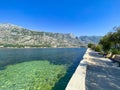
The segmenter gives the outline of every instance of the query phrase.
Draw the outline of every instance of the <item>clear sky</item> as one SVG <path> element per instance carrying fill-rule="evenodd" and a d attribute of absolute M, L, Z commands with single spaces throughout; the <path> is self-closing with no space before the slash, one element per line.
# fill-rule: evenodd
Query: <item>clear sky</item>
<path fill-rule="evenodd" d="M 72 33 L 78 36 L 81 35 L 104 35 L 108 32 L 111 31 L 114 26 L 119 26 L 120 24 L 120 0 L 0 0 L 0 23 L 10 23 L 14 24 L 30 29 L 43 31 L 52 32 L 68 33 Z"/>

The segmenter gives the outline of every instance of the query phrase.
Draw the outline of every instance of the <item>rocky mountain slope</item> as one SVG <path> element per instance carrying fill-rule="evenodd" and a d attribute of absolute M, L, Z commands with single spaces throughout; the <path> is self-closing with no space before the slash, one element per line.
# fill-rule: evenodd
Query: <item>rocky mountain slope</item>
<path fill-rule="evenodd" d="M 83 46 L 83 45 L 78 38 L 77 38 L 72 34 L 64 34 L 58 33 L 42 32 L 29 30 L 22 27 L 11 24 L 0 24 L 0 46 L 3 47 L 78 47 Z"/>
<path fill-rule="evenodd" d="M 102 37 L 103 36 L 80 36 L 79 38 L 80 42 L 81 42 L 85 45 L 89 44 L 90 43 L 97 44 L 100 40 Z"/>

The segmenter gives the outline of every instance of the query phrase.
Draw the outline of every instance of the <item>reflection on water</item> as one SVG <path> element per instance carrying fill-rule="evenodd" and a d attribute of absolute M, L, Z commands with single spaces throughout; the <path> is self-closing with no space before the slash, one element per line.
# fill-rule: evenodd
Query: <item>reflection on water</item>
<path fill-rule="evenodd" d="M 57 64 L 68 64 L 68 65 L 72 63 L 76 60 L 77 57 L 82 56 L 86 49 L 82 48 L 72 48 L 74 49 L 66 48 L 61 48 L 63 49 L 59 48 L 56 49 L 50 48 L 43 49 L 39 48 L 40 49 L 36 48 L 35 49 L 33 48 L 29 49 L 0 49 L 0 66 L 4 66 L 9 64 L 13 64 L 26 61 L 37 60 L 48 60 L 52 63 Z"/>
<path fill-rule="evenodd" d="M 68 82 L 69 80 L 76 68 L 79 63 L 79 61 L 82 59 L 84 52 L 85 54 L 86 48 L 38 48 L 22 49 L 7 49 L 1 48 L 0 51 L 0 69 L 4 69 L 5 66 L 8 65 L 14 64 L 22 62 L 37 60 L 47 60 L 51 63 L 56 64 L 62 64 L 68 66 L 69 66 L 69 67 L 65 76 L 66 77 L 61 78 L 57 84 L 56 82 L 55 88 L 54 86 L 53 90 L 63 90 Z"/>

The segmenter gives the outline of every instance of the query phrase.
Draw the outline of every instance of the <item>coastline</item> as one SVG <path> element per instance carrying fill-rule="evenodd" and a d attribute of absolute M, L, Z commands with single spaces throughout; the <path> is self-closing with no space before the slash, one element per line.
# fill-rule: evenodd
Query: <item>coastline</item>
<path fill-rule="evenodd" d="M 85 87 L 86 89 L 85 82 L 86 75 L 87 65 L 87 61 L 88 55 L 90 51 L 89 47 L 86 52 L 83 57 L 83 58 L 80 62 L 80 63 L 77 68 L 70 80 L 65 90 L 86 90 Z"/>
<path fill-rule="evenodd" d="M 65 90 L 120 90 L 120 67 L 118 67 L 118 64 L 107 58 L 103 57 L 103 56 L 98 54 L 98 52 L 96 52 L 88 48 L 86 52 L 83 57 L 83 60 L 80 61 L 80 63 L 77 68 L 75 72 L 71 78 Z"/>
<path fill-rule="evenodd" d="M 16 47 L 0 47 L 0 49 L 25 49 L 38 48 L 87 48 L 85 47 L 20 47 L 22 48 Z"/>

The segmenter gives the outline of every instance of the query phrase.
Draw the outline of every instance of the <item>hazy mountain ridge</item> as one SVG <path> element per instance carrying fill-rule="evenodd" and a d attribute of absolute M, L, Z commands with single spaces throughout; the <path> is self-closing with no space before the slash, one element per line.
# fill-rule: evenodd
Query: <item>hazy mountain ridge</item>
<path fill-rule="evenodd" d="M 33 31 L 19 26 L 7 23 L 8 24 L 0 24 L 0 46 L 9 47 L 74 47 L 87 46 L 88 43 L 92 43 L 97 44 L 102 37 L 103 36 L 84 36 L 76 37 L 72 34 L 69 33 L 69 34 L 56 33 L 48 32 Z"/>
<path fill-rule="evenodd" d="M 38 47 L 79 47 L 84 45 L 72 34 L 66 34 L 56 33 L 44 32 L 34 31 L 23 28 L 22 27 L 11 24 L 0 24 L 0 44 L 6 46 L 14 45 L 17 46 L 15 45 L 20 46 L 26 46 L 30 47 L 28 46 L 32 47 L 30 46 L 35 47 L 33 46 Z"/>
<path fill-rule="evenodd" d="M 80 36 L 79 38 L 80 42 L 81 42 L 85 45 L 90 44 L 88 43 L 98 44 L 100 40 L 102 37 L 103 36 Z"/>

